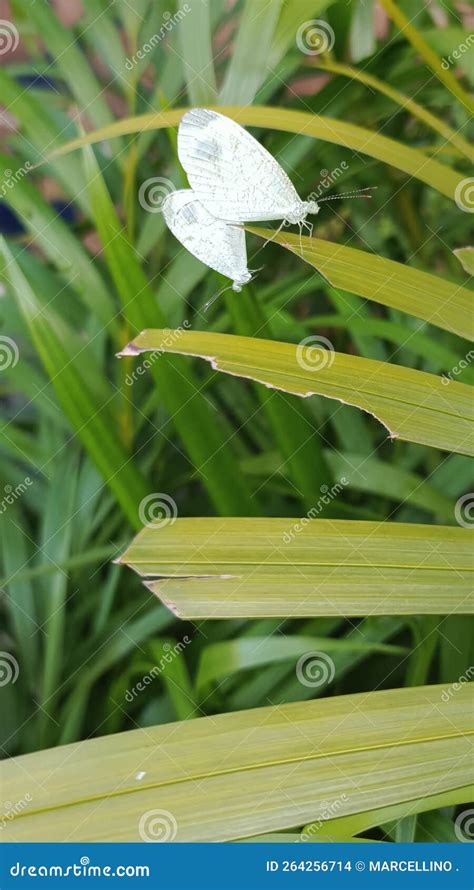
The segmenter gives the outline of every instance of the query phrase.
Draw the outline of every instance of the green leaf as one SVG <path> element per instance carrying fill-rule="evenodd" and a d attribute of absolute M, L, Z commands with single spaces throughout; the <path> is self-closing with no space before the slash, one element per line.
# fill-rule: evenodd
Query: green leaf
<path fill-rule="evenodd" d="M 283 233 L 276 235 L 270 231 L 247 226 L 247 230 L 265 239 L 270 238 L 300 257 L 324 275 L 334 287 L 339 287 L 358 295 L 390 307 L 401 310 L 468 339 L 474 340 L 474 315 L 472 311 L 474 293 L 459 285 L 450 282 L 440 277 L 364 251 L 324 240 Z"/>
<path fill-rule="evenodd" d="M 370 811 L 354 815 L 337 818 L 327 818 L 327 821 L 306 826 L 303 831 L 303 836 L 309 840 L 341 842 L 344 838 L 378 826 L 382 826 L 391 820 L 410 819 L 416 814 L 426 812 L 437 807 L 447 807 L 454 804 L 467 803 L 472 799 L 473 784 L 459 787 L 450 792 L 434 793 L 406 802 L 384 806 Z M 454 836 L 449 840 L 455 840 Z"/>
<path fill-rule="evenodd" d="M 87 371 L 80 369 L 81 359 L 80 353 L 71 359 L 71 339 L 64 324 L 49 308 L 42 305 L 17 264 L 5 243 L 1 240 L 0 248 L 5 264 L 4 272 L 12 287 L 34 343 L 69 421 L 133 526 L 137 528 L 141 525 L 138 515 L 138 506 L 147 493 L 145 481 L 125 450 L 116 433 L 117 418 L 110 410 L 107 401 L 99 401 L 96 394 L 89 386 L 88 376 L 94 373 L 90 354 L 85 363 Z"/>
<path fill-rule="evenodd" d="M 470 111 L 474 111 L 474 104 L 469 96 L 464 90 L 448 67 L 444 67 L 437 55 L 426 42 L 422 36 L 402 10 L 393 0 L 380 0 L 381 4 L 390 17 L 400 30 L 405 38 L 410 41 L 415 51 L 421 55 L 429 67 L 438 78 L 463 105 Z"/>
<path fill-rule="evenodd" d="M 474 607 L 469 595 L 473 568 L 471 554 L 472 534 L 465 528 L 393 523 L 366 522 L 313 518 L 277 519 L 181 519 L 163 529 L 144 528 L 117 562 L 134 569 L 143 579 L 147 587 L 181 618 L 278 617 L 339 616 L 471 613 Z"/>
<path fill-rule="evenodd" d="M 201 106 L 215 103 L 217 95 L 212 45 L 212 36 L 210 14 L 210 3 L 191 3 L 178 24 L 178 33 L 186 82 L 188 98 L 191 105 Z"/>
<path fill-rule="evenodd" d="M 464 384 L 451 381 L 445 385 L 441 378 L 419 371 L 319 348 L 319 352 L 313 353 L 311 347 L 251 338 L 201 332 L 148 330 L 143 332 L 121 352 L 121 356 L 135 356 L 147 351 L 163 351 L 198 357 L 209 361 L 215 370 L 263 383 L 268 387 L 306 397 L 318 394 L 356 406 L 372 414 L 385 425 L 392 439 L 400 439 L 465 454 L 473 454 L 472 422 L 474 413 L 474 402 L 471 388 Z M 310 363 L 316 359 L 315 366 Z"/>
<path fill-rule="evenodd" d="M 96 126 L 103 126 L 113 122 L 114 116 L 105 98 L 104 91 L 94 74 L 92 67 L 81 50 L 75 35 L 62 24 L 53 10 L 43 3 L 39 3 L 28 6 L 28 13 L 35 23 L 50 52 L 55 58 L 55 64 L 62 77 L 82 109 L 87 109 L 87 114 Z"/>
<path fill-rule="evenodd" d="M 466 272 L 470 275 L 474 275 L 474 247 L 470 247 L 458 248 L 453 251 L 456 256 L 459 260 L 462 266 Z"/>
<path fill-rule="evenodd" d="M 366 454 L 344 453 L 329 448 L 324 454 L 335 479 L 346 477 L 348 487 L 381 497 L 386 497 L 398 503 L 409 503 L 435 514 L 445 521 L 452 522 L 454 515 L 454 500 L 439 492 L 422 477 L 399 466 Z"/>
<path fill-rule="evenodd" d="M 438 118 L 430 111 L 411 98 L 398 91 L 384 81 L 370 74 L 363 69 L 359 69 L 330 60 L 317 61 L 317 66 L 323 70 L 349 78 L 360 82 L 390 98 L 404 110 L 416 117 L 454 146 L 470 160 L 474 162 L 474 151 L 469 142 L 462 137 L 459 133 L 451 128 L 445 121 Z"/>
<path fill-rule="evenodd" d="M 422 152 L 375 132 L 351 123 L 304 112 L 255 105 L 243 107 L 233 106 L 216 106 L 215 110 L 228 116 L 242 125 L 269 128 L 320 139 L 369 156 L 388 164 L 429 185 L 454 201 L 456 189 L 465 178 L 448 167 L 428 157 Z M 125 118 L 99 130 L 73 140 L 53 150 L 46 160 L 55 159 L 86 145 L 132 133 L 177 126 L 183 115 L 188 109 L 170 110 Z"/>
<path fill-rule="evenodd" d="M 27 229 L 34 237 L 35 241 L 63 277 L 80 293 L 84 303 L 89 307 L 106 328 L 111 328 L 116 334 L 118 325 L 115 319 L 115 304 L 93 261 L 81 243 L 58 213 L 43 200 L 38 190 L 25 178 L 21 178 L 7 194 L 7 202 L 17 213 Z M 6 155 L 0 154 L 0 164 L 12 166 L 13 159 Z"/>
<path fill-rule="evenodd" d="M 3 104 L 10 109 L 18 119 L 25 155 L 29 158 L 36 148 L 43 162 L 51 146 L 55 143 L 58 133 L 58 123 L 54 122 L 49 113 L 24 85 L 10 77 L 5 70 L 0 69 L 0 92 Z M 64 157 L 55 161 L 52 167 L 57 178 L 67 195 L 84 210 L 87 211 L 87 201 L 84 191 L 84 180 L 82 171 L 76 158 Z M 61 124 L 61 133 L 67 133 L 66 124 Z M 73 128 L 68 118 L 67 128 Z"/>
<path fill-rule="evenodd" d="M 266 0 L 245 0 L 241 16 L 234 50 L 229 62 L 220 96 L 221 104 L 236 103 L 243 105 L 252 101 L 268 75 L 268 59 L 283 0 L 274 0 L 270 3 Z"/>
<path fill-rule="evenodd" d="M 208 645 L 204 650 L 200 660 L 196 684 L 198 694 L 203 692 L 214 682 L 237 672 L 287 661 L 296 663 L 297 659 L 306 654 L 317 651 L 329 652 L 403 654 L 408 651 L 400 647 L 361 641 L 361 639 L 336 639 L 328 637 L 311 637 L 300 635 L 287 635 L 280 633 L 263 637 L 240 638 L 233 640 L 228 640 Z"/>
<path fill-rule="evenodd" d="M 5 842 L 138 841 L 145 839 L 154 817 L 164 818 L 165 839 L 190 842 L 229 841 L 297 827 L 319 819 L 330 801 L 337 802 L 338 819 L 396 806 L 409 812 L 412 801 L 431 795 L 436 788 L 437 804 L 465 800 L 465 788 L 473 779 L 472 734 L 472 693 L 467 685 L 446 702 L 442 698 L 443 686 L 436 686 L 364 693 L 245 711 L 127 732 L 1 762 L 4 799 L 19 800 L 24 796 L 25 769 L 34 783 L 35 793 L 31 802 L 3 826 Z"/>

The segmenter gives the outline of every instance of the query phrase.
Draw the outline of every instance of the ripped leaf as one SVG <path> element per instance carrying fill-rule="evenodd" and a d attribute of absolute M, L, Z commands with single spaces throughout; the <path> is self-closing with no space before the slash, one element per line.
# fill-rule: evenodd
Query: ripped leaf
<path fill-rule="evenodd" d="M 419 371 L 321 348 L 319 338 L 315 338 L 315 345 L 293 344 L 230 335 L 187 331 L 145 330 L 118 355 L 135 356 L 148 351 L 162 351 L 198 357 L 210 362 L 215 370 L 263 383 L 268 387 L 304 397 L 320 395 L 361 408 L 373 415 L 387 428 L 390 437 L 466 454 L 474 454 L 473 426 L 474 402 L 470 386 Z"/>
<path fill-rule="evenodd" d="M 471 613 L 474 609 L 471 593 L 473 576 L 472 532 L 467 528 L 308 518 L 242 518 L 220 519 L 202 517 L 179 519 L 172 525 L 160 528 L 145 527 L 136 537 L 118 561 L 136 571 L 149 589 L 182 619 L 228 618 L 344 616 Z M 342 479 L 337 494 L 345 487 Z M 312 516 L 319 510 L 316 504 Z"/>

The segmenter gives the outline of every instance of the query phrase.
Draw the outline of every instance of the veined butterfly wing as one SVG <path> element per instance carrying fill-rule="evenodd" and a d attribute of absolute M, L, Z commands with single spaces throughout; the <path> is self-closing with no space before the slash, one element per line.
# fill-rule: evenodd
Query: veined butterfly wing
<path fill-rule="evenodd" d="M 225 116 L 206 109 L 197 108 L 186 113 L 181 120 L 178 132 L 178 155 L 194 192 L 206 209 L 216 217 L 228 221 L 236 222 L 286 219 L 289 212 L 302 203 L 291 181 L 281 166 L 269 152 L 241 126 Z"/>
<path fill-rule="evenodd" d="M 168 195 L 163 202 L 163 214 L 168 227 L 184 247 L 198 259 L 211 268 L 235 281 L 250 280 L 250 275 L 247 268 L 247 256 L 244 230 L 236 226 L 230 225 L 212 216 L 198 200 L 192 189 L 176 191 Z"/>

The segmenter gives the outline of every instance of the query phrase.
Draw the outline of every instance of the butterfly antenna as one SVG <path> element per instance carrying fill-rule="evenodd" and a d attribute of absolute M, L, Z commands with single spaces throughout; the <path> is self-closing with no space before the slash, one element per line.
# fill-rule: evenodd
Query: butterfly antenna
<path fill-rule="evenodd" d="M 355 190 L 351 192 L 347 192 L 341 193 L 337 195 L 331 196 L 326 197 L 318 200 L 318 203 L 321 203 L 333 200 L 339 200 L 345 198 L 363 198 L 368 199 L 372 198 L 372 194 L 363 194 L 363 193 L 374 190 L 378 186 L 372 186 Z"/>

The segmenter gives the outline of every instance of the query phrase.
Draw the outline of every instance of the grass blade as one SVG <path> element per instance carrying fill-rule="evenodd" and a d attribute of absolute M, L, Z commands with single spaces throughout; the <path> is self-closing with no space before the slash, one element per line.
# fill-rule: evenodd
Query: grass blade
<path fill-rule="evenodd" d="M 179 617 L 193 620 L 202 618 L 351 616 L 378 615 L 471 613 L 474 608 L 470 594 L 473 567 L 470 529 L 452 527 L 323 519 L 202 519 L 178 519 L 173 526 L 160 529 L 144 528 L 117 562 L 136 570 L 148 587 Z"/>
<path fill-rule="evenodd" d="M 75 746 L 37 753 L 2 763 L 2 785 L 6 799 L 21 800 L 25 771 L 36 780 L 34 800 L 4 826 L 5 841 L 137 841 L 143 838 L 143 816 L 158 804 L 170 814 L 172 840 L 193 842 L 233 840 L 299 826 L 316 819 L 328 800 L 339 800 L 338 818 L 399 806 L 399 813 L 410 812 L 411 802 L 433 794 L 433 787 L 437 788 L 437 805 L 465 800 L 466 787 L 472 780 L 472 691 L 466 686 L 446 703 L 441 696 L 444 687 L 436 686 L 357 694 L 240 712 L 129 732 L 83 742 Z M 138 769 L 146 773 L 145 781 L 133 781 Z"/>
<path fill-rule="evenodd" d="M 358 407 L 374 415 L 387 429 L 391 439 L 400 439 L 465 454 L 474 454 L 472 431 L 474 407 L 471 387 L 451 381 L 445 386 L 440 378 L 428 373 L 319 348 L 315 367 L 312 363 L 311 347 L 230 335 L 184 331 L 178 337 L 175 332 L 150 330 L 143 332 L 121 352 L 121 356 L 136 356 L 144 352 L 162 350 L 201 358 L 211 363 L 214 370 L 262 383 L 267 386 L 306 398 L 318 394 Z"/>

